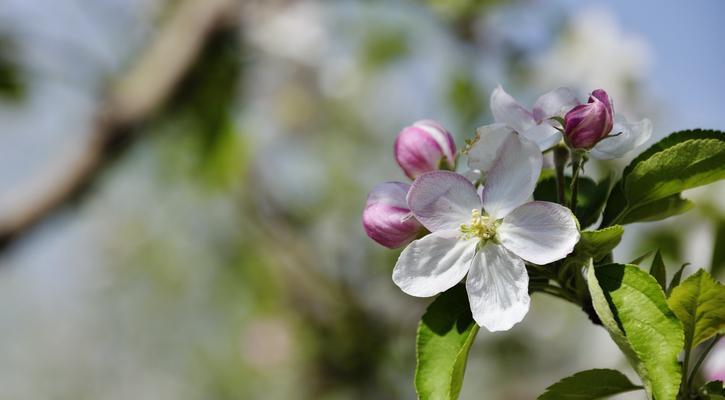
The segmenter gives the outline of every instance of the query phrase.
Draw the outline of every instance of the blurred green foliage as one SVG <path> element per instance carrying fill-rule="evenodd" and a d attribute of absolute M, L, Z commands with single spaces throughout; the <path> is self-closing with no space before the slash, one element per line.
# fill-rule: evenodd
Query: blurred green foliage
<path fill-rule="evenodd" d="M 25 86 L 21 74 L 21 70 L 15 59 L 16 47 L 11 39 L 7 36 L 0 33 L 0 97 L 9 100 L 17 100 L 21 98 L 25 92 Z"/>

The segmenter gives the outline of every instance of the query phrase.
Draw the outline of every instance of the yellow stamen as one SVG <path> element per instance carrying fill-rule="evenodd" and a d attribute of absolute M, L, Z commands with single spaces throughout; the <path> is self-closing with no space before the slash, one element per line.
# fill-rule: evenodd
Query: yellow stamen
<path fill-rule="evenodd" d="M 493 219 L 486 215 L 482 215 L 479 209 L 472 210 L 472 215 L 470 224 L 461 224 L 460 229 L 463 234 L 463 239 L 479 238 L 483 240 L 488 240 L 495 237 L 497 224 Z"/>

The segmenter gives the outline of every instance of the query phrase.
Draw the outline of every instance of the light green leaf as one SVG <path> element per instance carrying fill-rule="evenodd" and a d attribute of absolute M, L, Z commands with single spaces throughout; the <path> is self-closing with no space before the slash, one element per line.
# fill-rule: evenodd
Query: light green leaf
<path fill-rule="evenodd" d="M 608 369 L 594 369 L 580 372 L 579 372 L 556 383 L 548 387 L 545 393 L 538 397 L 537 400 L 595 400 L 618 394 L 640 389 L 644 389 L 630 382 L 628 378 L 619 371 Z"/>
<path fill-rule="evenodd" d="M 423 316 L 418 329 L 416 350 L 417 364 L 415 375 L 415 385 L 420 400 L 452 400 L 458 398 L 463 380 L 468 354 L 471 346 L 479 329 L 472 317 L 465 288 L 461 285 L 457 285 L 437 297 L 428 308 Z"/>
<path fill-rule="evenodd" d="M 663 291 L 667 290 L 666 268 L 660 251 L 658 250 L 655 255 L 652 262 L 650 270 L 650 274 L 655 278 L 661 287 Z"/>
<path fill-rule="evenodd" d="M 617 223 L 629 223 L 644 220 L 660 219 L 686 211 L 691 205 L 677 195 L 684 190 L 704 185 L 725 178 L 725 133 L 719 131 L 697 130 L 688 130 L 674 133 L 652 146 L 633 160 L 625 170 L 621 179 L 615 184 L 604 212 L 602 226 L 608 226 Z"/>
<path fill-rule="evenodd" d="M 683 323 L 685 334 L 686 350 L 694 347 L 718 333 L 725 333 L 725 287 L 714 279 L 708 273 L 701 269 L 672 290 L 668 303 L 670 307 Z"/>
<path fill-rule="evenodd" d="M 624 353 L 641 378 L 648 393 L 657 400 L 674 400 L 679 390 L 681 371 L 677 358 L 683 346 L 684 337 L 681 323 L 668 307 L 663 291 L 655 279 L 646 272 L 633 265 L 610 264 L 603 266 L 589 268 L 588 282 L 594 308 L 611 337 Z"/>

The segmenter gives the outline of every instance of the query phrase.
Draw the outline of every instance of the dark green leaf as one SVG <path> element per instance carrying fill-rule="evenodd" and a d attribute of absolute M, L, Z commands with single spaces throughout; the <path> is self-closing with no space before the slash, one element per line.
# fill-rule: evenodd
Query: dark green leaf
<path fill-rule="evenodd" d="M 589 258 L 593 259 L 595 262 L 601 259 L 607 255 L 620 243 L 624 230 L 621 226 L 616 225 L 607 228 L 595 231 L 585 231 L 581 232 L 581 237 L 573 251 L 564 261 L 565 266 L 573 265 L 580 267 L 587 265 Z"/>
<path fill-rule="evenodd" d="M 703 395 L 705 400 L 721 400 L 725 399 L 725 390 L 723 387 L 723 381 L 711 381 L 702 386 L 699 391 L 701 395 Z"/>
<path fill-rule="evenodd" d="M 715 241 L 713 247 L 713 251 L 711 265 L 711 275 L 716 278 L 722 278 L 720 276 L 725 268 L 725 219 L 723 219 L 718 222 L 715 235 Z"/>
<path fill-rule="evenodd" d="M 668 296 L 671 294 L 672 290 L 680 284 L 681 278 L 685 268 L 690 264 L 688 263 L 684 263 L 680 268 L 674 275 L 671 281 L 667 291 Z"/>
<path fill-rule="evenodd" d="M 660 285 L 663 291 L 667 290 L 666 268 L 660 251 L 658 250 L 655 255 L 652 262 L 650 270 L 650 274 L 655 278 Z"/>
<path fill-rule="evenodd" d="M 452 400 L 458 397 L 462 383 L 469 350 L 479 329 L 472 317 L 465 288 L 462 284 L 457 286 L 438 296 L 428 308 L 423 316 L 418 329 L 416 352 L 417 356 L 417 366 L 415 376 L 415 384 L 418 395 L 421 400 Z"/>
<path fill-rule="evenodd" d="M 705 271 L 701 269 L 673 289 L 668 301 L 669 306 L 683 323 L 684 328 L 686 349 L 690 349 L 719 333 L 725 333 L 725 287 L 714 279 Z"/>
<path fill-rule="evenodd" d="M 652 250 L 651 250 L 640 256 L 628 263 L 628 264 L 639 265 L 646 259 L 650 256 L 651 256 L 654 251 Z"/>
<path fill-rule="evenodd" d="M 615 223 L 636 222 L 636 218 L 642 217 L 646 220 L 659 219 L 685 211 L 690 205 L 679 197 L 662 200 L 680 193 L 684 190 L 704 185 L 725 178 L 725 133 L 717 131 L 691 130 L 674 133 L 652 146 L 633 160 L 625 170 L 622 177 L 613 189 L 604 212 L 602 226 L 607 226 Z M 652 216 L 646 212 L 655 208 L 657 212 Z M 627 216 L 631 211 L 635 217 Z"/>
<path fill-rule="evenodd" d="M 674 400 L 679 390 L 681 373 L 678 356 L 683 347 L 684 337 L 681 323 L 669 308 L 663 292 L 655 279 L 646 272 L 634 265 L 611 264 L 594 268 L 589 267 L 588 282 L 594 308 L 611 337 L 624 353 L 641 378 L 648 393 L 658 400 Z"/>
<path fill-rule="evenodd" d="M 577 208 L 575 214 L 580 224 L 581 228 L 585 228 L 595 223 L 601 214 L 604 207 L 611 184 L 611 178 L 608 177 L 598 183 L 587 177 L 580 177 L 579 180 Z M 541 177 L 534 193 L 534 200 L 557 202 L 557 198 L 556 179 L 552 172 L 546 171 Z M 570 202 L 570 195 L 571 177 L 566 177 L 565 182 L 565 201 Z"/>
<path fill-rule="evenodd" d="M 620 220 L 619 224 L 626 224 L 638 222 L 648 222 L 661 220 L 673 216 L 681 214 L 688 211 L 694 207 L 694 203 L 689 200 L 685 199 L 684 200 L 679 193 L 671 196 L 635 207 L 624 213 Z"/>
<path fill-rule="evenodd" d="M 610 396 L 644 388 L 630 382 L 628 378 L 619 371 L 608 369 L 594 369 L 580 372 L 579 372 L 556 383 L 548 387 L 545 393 L 538 397 L 537 400 L 593 400 L 605 398 Z"/>

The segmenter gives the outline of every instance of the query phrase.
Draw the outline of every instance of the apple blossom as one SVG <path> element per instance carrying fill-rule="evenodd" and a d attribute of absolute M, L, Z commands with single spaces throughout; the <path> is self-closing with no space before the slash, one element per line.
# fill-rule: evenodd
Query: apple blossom
<path fill-rule="evenodd" d="M 579 238 L 577 222 L 569 209 L 553 203 L 529 200 L 535 188 L 542 164 L 542 154 L 535 144 L 510 132 L 501 147 L 499 154 L 487 176 L 486 184 L 480 196 L 475 186 L 462 175 L 448 171 L 433 171 L 422 175 L 414 181 L 407 196 L 408 204 L 415 218 L 432 233 L 409 244 L 400 255 L 393 272 L 393 280 L 405 293 L 420 297 L 432 296 L 450 288 L 466 277 L 466 289 L 475 322 L 491 331 L 507 330 L 523 319 L 529 308 L 528 275 L 524 261 L 536 264 L 546 264 L 563 258 L 572 251 Z"/>
<path fill-rule="evenodd" d="M 395 142 L 394 149 L 395 159 L 408 177 L 414 179 L 422 173 L 439 169 L 442 165 L 448 169 L 454 169 L 455 163 L 456 147 L 452 135 L 436 121 L 428 120 L 421 120 L 403 129 L 399 134 Z"/>

